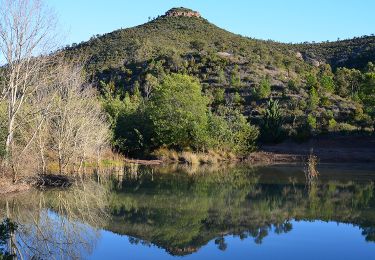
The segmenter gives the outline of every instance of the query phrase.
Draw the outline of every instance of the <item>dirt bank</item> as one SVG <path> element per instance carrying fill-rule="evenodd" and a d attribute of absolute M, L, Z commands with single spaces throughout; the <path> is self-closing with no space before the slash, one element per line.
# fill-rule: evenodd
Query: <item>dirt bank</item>
<path fill-rule="evenodd" d="M 0 195 L 16 193 L 23 192 L 28 190 L 32 187 L 30 185 L 23 183 L 13 183 L 8 179 L 4 178 L 0 178 Z"/>
<path fill-rule="evenodd" d="M 375 163 L 375 136 L 323 136 L 314 138 L 307 142 L 303 143 L 298 143 L 291 141 L 287 141 L 280 144 L 270 145 L 263 145 L 259 148 L 260 152 L 253 153 L 248 157 L 248 161 L 253 162 L 278 163 L 300 162 L 304 160 L 311 150 L 318 157 L 320 162 L 345 163 Z"/>

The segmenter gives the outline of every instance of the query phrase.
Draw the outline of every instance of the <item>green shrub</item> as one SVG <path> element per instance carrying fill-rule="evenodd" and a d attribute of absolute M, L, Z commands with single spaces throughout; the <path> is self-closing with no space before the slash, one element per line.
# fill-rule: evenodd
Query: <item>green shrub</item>
<path fill-rule="evenodd" d="M 355 126 L 347 123 L 338 123 L 336 126 L 337 131 L 344 132 L 350 132 L 358 130 L 359 129 Z"/>
<path fill-rule="evenodd" d="M 314 111 L 317 107 L 319 103 L 319 96 L 316 90 L 316 88 L 312 87 L 311 87 L 309 91 L 309 98 L 308 102 L 309 108 L 311 111 Z"/>
<path fill-rule="evenodd" d="M 282 129 L 283 119 L 278 100 L 272 100 L 272 99 L 267 102 L 267 107 L 264 114 L 263 121 L 261 125 L 261 140 L 265 142 L 279 142 L 283 139 L 285 134 L 283 128 Z"/>
<path fill-rule="evenodd" d="M 309 125 L 310 124 L 305 123 L 298 126 L 295 133 L 292 137 L 295 141 L 300 142 L 304 142 L 311 138 L 312 134 L 312 130 Z"/>
<path fill-rule="evenodd" d="M 317 127 L 317 122 L 316 117 L 311 114 L 309 114 L 307 118 L 307 123 L 310 129 L 315 130 Z"/>
<path fill-rule="evenodd" d="M 237 110 L 232 109 L 227 107 L 220 107 L 216 114 L 209 113 L 209 123 L 210 143 L 212 148 L 217 149 L 224 150 L 238 154 L 245 154 L 252 151 L 256 149 L 256 143 L 259 133 L 258 129 L 248 123 L 245 117 Z"/>
<path fill-rule="evenodd" d="M 161 84 L 156 87 L 147 108 L 147 113 L 152 123 L 152 127 L 154 132 L 153 140 L 156 146 L 165 146 L 169 148 L 189 148 L 200 149 L 206 147 L 207 137 L 207 126 L 208 120 L 207 116 L 208 108 L 208 100 L 201 92 L 201 87 L 199 83 L 196 79 L 189 76 L 176 74 L 172 74 L 165 77 Z"/>
<path fill-rule="evenodd" d="M 253 88 L 253 93 L 256 99 L 264 99 L 269 97 L 271 93 L 271 86 L 270 81 L 266 78 L 265 78 L 261 80 L 260 84 Z"/>
<path fill-rule="evenodd" d="M 330 130 L 332 131 L 336 129 L 337 123 L 335 119 L 333 118 L 332 118 L 328 121 L 328 125 L 329 129 Z"/>

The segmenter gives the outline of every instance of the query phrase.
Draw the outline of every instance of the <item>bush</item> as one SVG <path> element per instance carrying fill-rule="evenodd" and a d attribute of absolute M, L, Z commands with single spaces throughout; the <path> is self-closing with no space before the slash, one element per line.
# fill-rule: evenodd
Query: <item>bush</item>
<path fill-rule="evenodd" d="M 284 135 L 284 131 L 282 127 L 283 123 L 283 118 L 281 114 L 281 110 L 280 109 L 278 100 L 272 100 L 272 99 L 267 102 L 267 108 L 266 108 L 262 124 L 261 125 L 261 140 L 265 142 L 279 142 L 283 139 Z"/>
<path fill-rule="evenodd" d="M 306 141 L 311 138 L 312 134 L 312 130 L 309 124 L 305 123 L 297 127 L 296 132 L 292 137 L 295 141 L 299 142 L 303 142 Z"/>
<path fill-rule="evenodd" d="M 315 88 L 313 87 L 311 87 L 309 91 L 309 99 L 308 106 L 309 104 L 309 109 L 312 111 L 316 109 L 319 103 L 319 97 L 317 92 Z"/>
<path fill-rule="evenodd" d="M 317 127 L 317 122 L 316 117 L 315 117 L 311 114 L 309 114 L 307 118 L 307 123 L 310 129 L 315 130 Z"/>
<path fill-rule="evenodd" d="M 328 122 L 328 126 L 330 131 L 334 131 L 336 129 L 337 123 L 335 119 L 333 118 L 331 118 Z"/>
<path fill-rule="evenodd" d="M 259 133 L 258 129 L 248 123 L 245 117 L 237 110 L 232 109 L 227 107 L 220 107 L 217 114 L 209 114 L 209 123 L 210 143 L 212 148 L 218 149 L 225 150 L 229 152 L 231 151 L 237 154 L 242 155 L 255 150 L 256 148 L 256 141 L 258 137 Z"/>
<path fill-rule="evenodd" d="M 357 131 L 358 129 L 357 127 L 347 123 L 338 123 L 336 127 L 337 131 L 342 132 L 350 132 Z"/>
<path fill-rule="evenodd" d="M 263 78 L 265 79 L 262 79 L 259 85 L 254 88 L 253 89 L 253 93 L 255 97 L 255 98 L 260 99 L 264 99 L 269 97 L 271 93 L 271 85 L 268 79 L 267 78 Z"/>

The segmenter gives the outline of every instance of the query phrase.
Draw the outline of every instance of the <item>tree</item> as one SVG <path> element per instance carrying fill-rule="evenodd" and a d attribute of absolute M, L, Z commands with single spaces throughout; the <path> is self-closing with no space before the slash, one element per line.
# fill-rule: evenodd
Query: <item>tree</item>
<path fill-rule="evenodd" d="M 306 79 L 306 85 L 307 89 L 315 88 L 315 90 L 318 90 L 319 88 L 319 83 L 315 75 L 311 74 L 309 74 Z"/>
<path fill-rule="evenodd" d="M 256 146 L 256 143 L 259 133 L 258 129 L 252 125 L 248 123 L 246 118 L 239 110 L 228 107 L 220 106 L 216 114 L 209 113 L 209 126 L 210 146 L 213 148 L 233 152 L 239 155 L 245 155 L 250 152 L 255 150 Z"/>
<path fill-rule="evenodd" d="M 281 113 L 281 111 L 278 100 L 276 100 L 270 99 L 267 103 L 267 107 L 264 114 L 263 121 L 261 125 L 261 139 L 266 142 L 277 142 L 281 140 L 283 136 L 283 128 L 282 130 L 283 119 Z"/>
<path fill-rule="evenodd" d="M 52 156 L 57 158 L 60 174 L 65 173 L 68 166 L 71 165 L 76 172 L 80 172 L 84 162 L 89 157 L 97 157 L 106 145 L 109 137 L 107 120 L 102 111 L 100 104 L 97 99 L 94 89 L 89 86 L 82 88 L 83 82 L 81 77 L 82 67 L 73 66 L 68 64 L 59 68 L 59 73 L 56 79 L 55 85 L 57 92 L 53 101 L 51 116 L 48 117 L 47 128 L 47 139 L 48 141 L 46 150 L 52 152 Z"/>
<path fill-rule="evenodd" d="M 45 73 L 46 68 L 50 64 L 52 56 L 42 55 L 47 54 L 53 49 L 53 31 L 55 24 L 54 18 L 45 6 L 38 0 L 2 0 L 0 3 L 0 52 L 5 64 L 2 71 L 4 79 L 4 83 L 1 88 L 0 99 L 7 103 L 7 134 L 5 147 L 6 153 L 6 165 L 12 164 L 13 151 L 14 147 L 14 136 L 17 129 L 22 125 L 22 121 L 31 120 L 31 118 L 18 117 L 28 100 L 40 86 L 41 74 Z M 0 60 L 0 65 L 4 62 Z"/>
<path fill-rule="evenodd" d="M 190 76 L 176 74 L 172 74 L 165 77 L 161 84 L 156 87 L 150 99 L 150 103 L 148 107 L 148 113 L 152 122 L 155 135 L 154 140 L 157 146 L 162 146 L 184 148 L 190 147 L 195 149 L 204 148 L 205 144 L 207 124 L 207 109 L 208 99 L 201 94 L 201 87 L 198 81 Z"/>
<path fill-rule="evenodd" d="M 341 96 L 343 97 L 347 97 L 349 96 L 353 97 L 359 90 L 360 84 L 362 77 L 362 76 L 361 72 L 355 69 L 342 68 L 338 68 L 335 74 L 336 89 L 336 93 Z"/>
<path fill-rule="evenodd" d="M 311 87 L 309 91 L 309 98 L 308 102 L 309 106 L 309 109 L 312 111 L 316 109 L 319 103 L 319 96 L 317 90 L 313 87 Z"/>
<path fill-rule="evenodd" d="M 226 84 L 227 82 L 226 76 L 224 71 L 221 67 L 218 71 L 218 76 L 217 74 L 218 82 L 218 83 L 222 84 Z"/>
<path fill-rule="evenodd" d="M 158 83 L 158 79 L 154 76 L 153 75 L 148 73 L 145 77 L 144 90 L 146 100 L 147 99 L 149 99 L 153 90 Z"/>
<path fill-rule="evenodd" d="M 237 88 L 241 86 L 241 77 L 239 69 L 239 67 L 236 63 L 236 66 L 235 64 L 231 73 L 231 84 L 232 86 Z"/>
<path fill-rule="evenodd" d="M 374 120 L 375 118 L 375 72 L 367 72 L 369 73 L 365 73 L 363 77 L 363 81 L 361 85 L 360 90 L 359 96 L 362 102 L 365 106 L 365 110 Z M 375 120 L 374 122 L 374 130 L 375 128 Z"/>
<path fill-rule="evenodd" d="M 321 87 L 327 92 L 332 93 L 333 93 L 335 89 L 335 84 L 334 80 L 332 76 L 325 75 L 324 74 L 320 80 Z"/>
<path fill-rule="evenodd" d="M 283 63 L 285 67 L 287 70 L 287 75 L 289 79 L 290 76 L 290 71 L 292 63 L 292 61 L 288 58 L 284 58 L 283 61 Z"/>
<path fill-rule="evenodd" d="M 257 86 L 253 89 L 253 93 L 257 99 L 263 99 L 268 98 L 271 94 L 271 85 L 268 78 L 263 78 L 258 86 Z"/>

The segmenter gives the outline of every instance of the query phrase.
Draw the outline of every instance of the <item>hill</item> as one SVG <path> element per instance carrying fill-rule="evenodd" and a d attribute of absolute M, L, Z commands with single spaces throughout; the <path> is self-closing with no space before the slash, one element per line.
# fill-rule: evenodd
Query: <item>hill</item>
<path fill-rule="evenodd" d="M 302 52 L 308 57 L 314 58 L 327 63 L 331 65 L 332 68 L 344 67 L 360 69 L 364 69 L 368 62 L 375 62 L 375 36 L 364 36 L 351 39 L 333 42 L 311 43 L 299 44 L 292 46 L 297 50 Z"/>
<path fill-rule="evenodd" d="M 341 41 L 325 43 L 288 44 L 254 39 L 234 34 L 218 27 L 206 20 L 197 12 L 184 8 L 175 8 L 153 20 L 132 28 L 117 30 L 104 35 L 98 35 L 86 42 L 75 44 L 64 49 L 68 58 L 83 56 L 86 61 L 87 80 L 96 84 L 101 92 L 124 98 L 129 93 L 139 89 L 144 96 L 148 97 L 155 86 L 167 75 L 171 73 L 187 74 L 200 79 L 204 94 L 210 98 L 210 105 L 214 112 L 219 106 L 234 107 L 249 117 L 252 123 L 262 124 L 270 99 L 277 100 L 277 106 L 283 116 L 282 125 L 284 135 L 303 137 L 307 125 L 315 133 L 372 129 L 373 125 L 373 112 L 368 97 L 373 100 L 373 87 L 365 73 L 372 72 L 368 65 L 375 61 L 375 37 L 371 36 Z M 360 93 L 361 86 L 367 86 L 367 94 Z M 346 67 L 345 71 L 339 67 Z"/>

